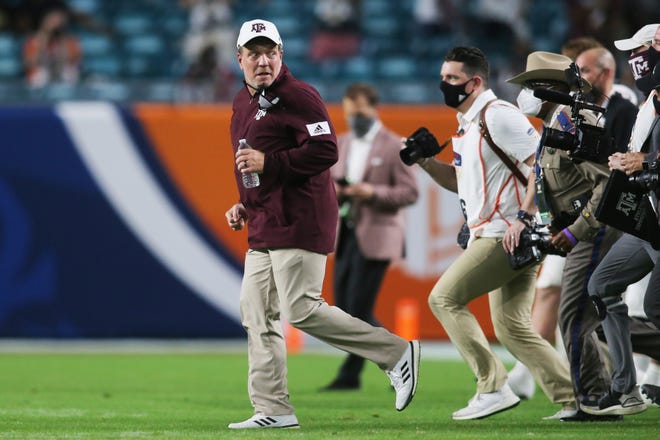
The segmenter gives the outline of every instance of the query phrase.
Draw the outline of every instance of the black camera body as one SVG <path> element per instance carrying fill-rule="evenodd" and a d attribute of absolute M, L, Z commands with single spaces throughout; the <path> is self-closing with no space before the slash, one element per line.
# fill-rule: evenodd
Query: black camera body
<path fill-rule="evenodd" d="M 542 145 L 549 147 L 563 150 L 569 152 L 571 157 L 575 159 L 603 163 L 607 160 L 607 153 L 611 149 L 612 139 L 605 134 L 604 128 L 591 125 L 581 122 L 580 125 L 576 125 L 574 134 L 560 130 L 548 128 L 544 130 L 542 141 Z"/>
<path fill-rule="evenodd" d="M 659 183 L 660 179 L 660 164 L 658 160 L 656 160 L 647 165 L 645 170 L 641 171 L 629 176 L 629 182 L 643 190 L 648 192 L 653 191 L 657 193 L 660 188 Z"/>
<path fill-rule="evenodd" d="M 588 124 L 584 121 L 584 117 L 580 112 L 585 109 L 600 113 L 604 113 L 606 109 L 584 100 L 584 81 L 576 64 L 572 63 L 565 71 L 567 84 L 577 90 L 574 95 L 548 89 L 536 89 L 533 95 L 544 100 L 571 106 L 571 120 L 575 129 L 575 133 L 549 128 L 545 128 L 541 142 L 543 146 L 559 149 L 569 152 L 571 158 L 578 160 L 585 160 L 602 163 L 606 162 L 608 153 L 614 140 L 606 134 L 604 128 Z"/>
<path fill-rule="evenodd" d="M 544 227 L 534 224 L 533 225 L 525 227 L 521 233 L 518 247 L 514 250 L 513 254 L 509 254 L 509 262 L 513 270 L 521 269 L 531 264 L 539 262 L 548 254 L 552 254 L 566 256 L 566 253 L 559 250 L 550 242 L 551 235 Z"/>
<path fill-rule="evenodd" d="M 404 164 L 411 166 L 415 164 L 419 159 L 434 156 L 443 150 L 449 142 L 445 142 L 441 147 L 432 133 L 425 127 L 420 127 L 411 135 L 405 140 L 405 148 L 399 151 L 400 157 Z"/>

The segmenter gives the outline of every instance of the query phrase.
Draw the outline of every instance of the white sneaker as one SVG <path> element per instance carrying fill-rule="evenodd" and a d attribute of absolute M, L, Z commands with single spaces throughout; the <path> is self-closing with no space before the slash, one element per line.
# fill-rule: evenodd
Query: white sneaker
<path fill-rule="evenodd" d="M 230 423 L 228 426 L 229 429 L 240 429 L 263 428 L 300 428 L 299 424 L 295 414 L 286 415 L 268 416 L 261 414 L 256 414 L 245 421 L 234 423 Z"/>
<path fill-rule="evenodd" d="M 481 419 L 514 407 L 519 404 L 520 398 L 515 395 L 509 386 L 505 384 L 500 390 L 490 393 L 478 393 L 468 402 L 468 406 L 453 413 L 451 417 L 455 420 L 462 420 Z"/>
<path fill-rule="evenodd" d="M 409 341 L 409 345 L 401 358 L 392 370 L 386 372 L 390 379 L 391 384 L 396 393 L 396 402 L 395 406 L 398 411 L 401 411 L 407 407 L 414 397 L 416 390 L 418 381 L 420 354 L 420 345 L 418 340 Z"/>
<path fill-rule="evenodd" d="M 535 395 L 536 385 L 533 376 L 527 367 L 522 362 L 517 361 L 513 369 L 508 373 L 507 383 L 515 394 L 522 399 L 530 399 Z"/>
<path fill-rule="evenodd" d="M 577 410 L 576 408 L 572 408 L 568 407 L 570 408 L 563 408 L 553 415 L 545 417 L 543 417 L 543 420 L 560 420 L 563 418 L 569 417 L 573 417 L 577 414 Z"/>

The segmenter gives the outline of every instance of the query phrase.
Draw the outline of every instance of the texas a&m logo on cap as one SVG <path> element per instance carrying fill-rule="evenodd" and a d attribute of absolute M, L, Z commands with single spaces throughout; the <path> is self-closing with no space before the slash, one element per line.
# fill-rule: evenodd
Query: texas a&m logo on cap
<path fill-rule="evenodd" d="M 259 33 L 266 30 L 266 27 L 264 23 L 259 22 L 257 23 L 253 23 L 251 28 L 251 32 Z"/>
<path fill-rule="evenodd" d="M 276 27 L 273 23 L 262 19 L 254 19 L 243 23 L 241 27 L 237 41 L 237 48 L 243 46 L 251 40 L 255 38 L 262 37 L 269 39 L 276 44 L 282 46 L 282 40 Z"/>

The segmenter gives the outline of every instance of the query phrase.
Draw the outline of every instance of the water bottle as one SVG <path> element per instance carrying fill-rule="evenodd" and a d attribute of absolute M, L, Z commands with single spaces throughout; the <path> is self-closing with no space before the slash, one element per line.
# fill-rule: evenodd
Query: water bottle
<path fill-rule="evenodd" d="M 258 173 L 255 172 L 251 173 L 242 173 L 242 183 L 245 188 L 252 188 L 260 186 L 260 181 Z M 247 143 L 245 139 L 240 139 L 238 150 L 245 149 L 251 149 L 252 147 Z"/>

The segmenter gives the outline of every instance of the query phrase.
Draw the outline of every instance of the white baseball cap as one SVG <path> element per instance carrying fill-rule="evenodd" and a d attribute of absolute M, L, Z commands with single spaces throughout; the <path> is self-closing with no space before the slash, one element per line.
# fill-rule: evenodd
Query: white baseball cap
<path fill-rule="evenodd" d="M 614 44 L 616 48 L 622 51 L 626 51 L 634 49 L 644 45 L 652 45 L 655 33 L 660 24 L 656 23 L 657 24 L 649 24 L 642 27 L 630 38 L 615 41 Z"/>
<path fill-rule="evenodd" d="M 264 37 L 269 39 L 279 45 L 283 45 L 280 35 L 276 27 L 272 22 L 261 19 L 254 19 L 243 23 L 240 30 L 237 41 L 237 48 L 243 46 L 251 40 L 258 37 Z"/>

